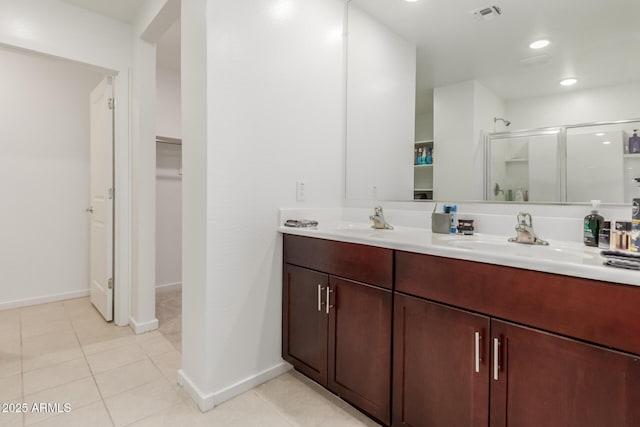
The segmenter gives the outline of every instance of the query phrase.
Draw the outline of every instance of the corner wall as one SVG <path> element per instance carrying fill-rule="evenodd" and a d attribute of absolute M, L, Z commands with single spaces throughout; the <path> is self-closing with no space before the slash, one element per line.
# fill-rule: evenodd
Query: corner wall
<path fill-rule="evenodd" d="M 184 203 L 183 363 L 181 382 L 198 401 L 201 409 L 207 409 L 289 369 L 281 358 L 281 314 L 282 240 L 277 231 L 279 206 L 296 204 L 296 180 L 306 181 L 307 202 L 302 205 L 317 206 L 342 204 L 343 190 L 344 83 L 342 26 L 344 4 L 339 0 L 313 0 L 299 2 L 215 0 L 184 3 L 182 17 L 194 25 L 183 26 L 183 117 Z M 200 224 L 203 210 L 196 195 L 206 189 L 206 225 Z M 206 187 L 188 185 L 205 166 Z M 188 64 L 186 59 L 206 49 L 206 63 Z M 199 5 L 206 13 L 205 29 L 199 28 L 197 12 L 191 9 Z M 202 111 L 207 111 L 205 128 L 198 120 Z M 206 233 L 205 249 L 201 247 L 198 234 Z M 206 47 L 196 38 L 206 32 Z M 206 82 L 199 81 L 201 71 L 206 69 Z M 200 96 L 206 90 L 205 106 Z"/>

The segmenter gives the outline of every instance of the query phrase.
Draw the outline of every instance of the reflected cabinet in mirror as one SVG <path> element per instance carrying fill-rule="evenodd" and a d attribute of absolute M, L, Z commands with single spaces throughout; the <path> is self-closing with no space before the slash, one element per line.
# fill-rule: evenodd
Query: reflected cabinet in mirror
<path fill-rule="evenodd" d="M 622 123 L 598 126 L 577 126 L 599 122 L 615 122 L 640 117 L 640 35 L 636 22 L 640 12 L 640 0 L 610 0 L 605 3 L 577 0 L 522 2 L 515 0 L 482 3 L 476 0 L 450 0 L 445 2 L 386 0 L 347 0 L 347 98 L 346 193 L 348 199 L 408 200 L 427 199 L 455 201 L 470 200 L 554 202 L 586 202 L 592 198 L 612 203 L 627 203 L 636 191 L 631 180 L 640 174 L 638 160 L 628 150 L 629 139 L 640 123 Z"/>

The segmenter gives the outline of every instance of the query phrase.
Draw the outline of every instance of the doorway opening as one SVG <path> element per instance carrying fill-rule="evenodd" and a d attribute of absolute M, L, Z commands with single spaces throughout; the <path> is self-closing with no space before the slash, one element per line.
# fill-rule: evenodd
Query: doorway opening
<path fill-rule="evenodd" d="M 24 50 L 0 48 L 0 60 L 3 64 L 2 94 L 13 102 L 0 106 L 0 122 L 4 135 L 0 150 L 0 176 L 4 182 L 3 201 L 8 208 L 2 211 L 3 237 L 0 241 L 0 253 L 4 261 L 3 275 L 6 281 L 13 284 L 0 298 L 0 309 L 24 306 L 76 298 L 93 294 L 95 281 L 103 290 L 102 298 L 95 298 L 96 305 L 107 321 L 113 319 L 113 260 L 114 256 L 113 211 L 114 142 L 113 135 L 113 92 L 114 76 L 105 71 L 76 62 Z M 93 124 L 93 103 L 107 113 L 98 129 Z M 94 252 L 99 246 L 102 250 L 100 257 Z M 100 141 L 91 138 L 99 134 Z"/>
<path fill-rule="evenodd" d="M 182 284 L 182 148 L 180 61 L 180 19 L 178 18 L 156 43 L 156 82 L 157 86 L 156 99 L 157 124 L 156 153 L 156 315 L 160 332 L 166 337 L 177 350 L 181 352 Z"/>

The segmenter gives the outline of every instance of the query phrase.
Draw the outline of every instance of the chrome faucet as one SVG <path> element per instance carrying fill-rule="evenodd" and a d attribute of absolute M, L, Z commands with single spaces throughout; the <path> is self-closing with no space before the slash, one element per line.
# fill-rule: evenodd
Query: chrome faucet
<path fill-rule="evenodd" d="M 374 214 L 369 217 L 373 222 L 371 228 L 378 229 L 386 229 L 393 230 L 393 226 L 387 223 L 384 217 L 383 212 L 382 206 L 376 206 L 374 209 Z"/>
<path fill-rule="evenodd" d="M 516 237 L 509 238 L 508 241 L 513 242 L 528 244 L 539 245 L 548 245 L 548 242 L 537 237 L 533 229 L 531 216 L 529 213 L 521 212 L 517 214 L 518 223 L 515 228 L 517 233 Z"/>

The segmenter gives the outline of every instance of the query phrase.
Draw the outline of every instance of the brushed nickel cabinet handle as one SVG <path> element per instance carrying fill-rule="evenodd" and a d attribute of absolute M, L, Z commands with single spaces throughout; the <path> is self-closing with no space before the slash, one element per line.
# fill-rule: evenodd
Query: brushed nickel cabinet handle
<path fill-rule="evenodd" d="M 500 342 L 498 338 L 494 338 L 493 360 L 494 368 L 494 373 L 493 377 L 494 381 L 498 381 L 499 379 L 499 356 Z"/>
<path fill-rule="evenodd" d="M 480 363 L 481 359 L 480 354 L 480 341 L 482 338 L 480 334 L 480 332 L 475 332 L 475 372 L 478 373 L 480 372 Z"/>
<path fill-rule="evenodd" d="M 322 292 L 324 289 L 321 284 L 318 284 L 317 287 L 317 303 L 318 311 L 321 312 L 322 310 L 322 305 L 324 304 L 322 301 Z"/>
<path fill-rule="evenodd" d="M 330 313 L 330 309 L 334 307 L 333 305 L 330 305 L 330 294 L 334 291 L 327 287 L 326 298 L 326 305 L 325 303 L 326 310 L 326 314 L 328 314 Z"/>

